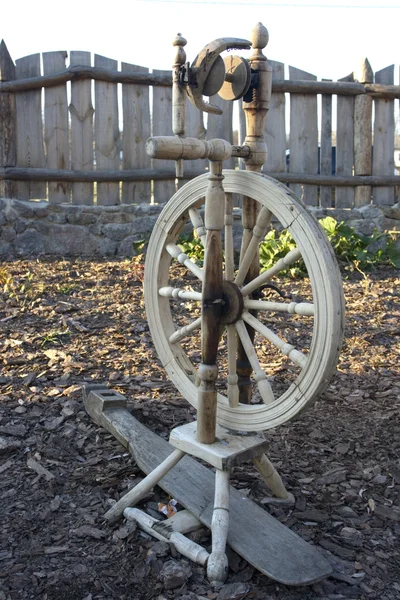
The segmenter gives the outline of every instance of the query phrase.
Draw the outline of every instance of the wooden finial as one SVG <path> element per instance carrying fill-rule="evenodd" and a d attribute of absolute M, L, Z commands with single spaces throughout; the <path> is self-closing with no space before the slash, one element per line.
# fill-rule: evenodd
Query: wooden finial
<path fill-rule="evenodd" d="M 358 68 L 354 72 L 354 79 L 360 83 L 373 83 L 374 78 L 374 74 L 371 66 L 367 58 L 363 58 L 360 62 Z"/>
<path fill-rule="evenodd" d="M 186 59 L 186 53 L 183 48 L 187 44 L 187 40 L 180 34 L 182 33 L 178 33 L 176 37 L 174 39 L 172 43 L 176 48 L 175 60 L 174 65 L 182 65 L 185 63 Z"/>
<path fill-rule="evenodd" d="M 251 32 L 250 39 L 252 43 L 252 46 L 255 51 L 256 55 L 261 57 L 263 55 L 262 50 L 267 46 L 269 39 L 269 34 L 267 29 L 260 21 L 253 29 Z"/>

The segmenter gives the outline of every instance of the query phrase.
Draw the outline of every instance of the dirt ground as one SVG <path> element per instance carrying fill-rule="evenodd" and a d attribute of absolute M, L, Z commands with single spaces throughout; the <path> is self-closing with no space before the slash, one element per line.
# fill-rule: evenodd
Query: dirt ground
<path fill-rule="evenodd" d="M 400 523 L 400 331 L 399 272 L 383 268 L 365 277 L 357 273 L 344 281 L 347 310 L 346 337 L 336 374 L 322 397 L 299 418 L 265 434 L 270 441 L 270 456 L 296 500 L 295 507 L 275 507 L 263 504 L 267 491 L 256 472 L 247 466 L 235 470 L 231 482 L 303 538 L 319 547 L 335 567 L 332 578 L 305 588 L 289 588 L 267 579 L 231 551 L 228 583 L 216 591 L 207 584 L 204 569 L 183 559 L 164 542 L 157 542 L 121 519 L 112 526 L 102 518 L 109 506 L 143 476 L 128 454 L 111 435 L 94 424 L 83 409 L 81 386 L 86 382 L 104 382 L 127 397 L 134 415 L 165 439 L 173 426 L 193 420 L 195 411 L 178 394 L 157 362 L 145 316 L 142 289 L 143 265 L 133 260 L 94 261 L 45 259 L 3 262 L 0 301 L 0 475 L 0 600 L 38 598 L 45 600 L 155 599 L 222 600 L 246 598 L 258 600 L 357 599 L 400 599 L 400 568 L 399 545 Z M 159 501 L 169 500 L 158 487 L 143 503 L 154 516 Z M 206 547 L 211 543 L 207 530 L 194 534 Z"/>

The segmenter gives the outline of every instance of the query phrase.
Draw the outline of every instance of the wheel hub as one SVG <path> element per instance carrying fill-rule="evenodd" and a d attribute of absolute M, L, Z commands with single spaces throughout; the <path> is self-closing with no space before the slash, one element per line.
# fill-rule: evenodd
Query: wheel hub
<path fill-rule="evenodd" d="M 226 325 L 236 323 L 241 317 L 244 306 L 243 297 L 237 285 L 230 281 L 225 280 L 223 283 L 223 299 L 224 303 L 222 308 L 221 323 Z"/>

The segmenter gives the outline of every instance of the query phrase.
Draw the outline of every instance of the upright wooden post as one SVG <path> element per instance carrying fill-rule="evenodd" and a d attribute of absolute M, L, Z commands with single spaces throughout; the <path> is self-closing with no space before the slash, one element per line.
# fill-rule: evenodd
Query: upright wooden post
<path fill-rule="evenodd" d="M 320 154 L 320 171 L 321 175 L 332 175 L 332 94 L 321 94 L 321 131 Z M 332 207 L 332 186 L 320 186 L 320 207 Z"/>
<path fill-rule="evenodd" d="M 337 95 L 337 121 L 336 144 L 336 175 L 341 176 L 350 176 L 353 174 L 354 156 L 354 98 L 342 95 Z M 335 192 L 335 208 L 352 208 L 354 204 L 354 187 L 337 186 Z M 339 80 L 340 81 L 353 82 L 355 77 L 351 74 Z"/>
<path fill-rule="evenodd" d="M 394 99 L 387 99 L 379 98 L 374 101 L 375 114 L 374 127 L 373 175 L 384 176 L 393 176 L 394 172 Z M 380 186 L 373 189 L 373 198 L 374 204 L 381 205 L 394 205 L 394 187 L 386 187 Z M 375 73 L 375 83 L 387 85 L 393 85 L 394 81 L 394 64 Z"/>
<path fill-rule="evenodd" d="M 11 91 L 4 93 L 0 93 L 0 167 L 16 167 L 16 120 L 15 97 Z M 15 67 L 3 39 L 0 44 L 0 80 L 1 82 L 15 79 Z M 0 180 L 0 197 L 17 198 L 17 186 L 15 181 Z"/>
<path fill-rule="evenodd" d="M 265 126 L 267 113 L 269 109 L 271 98 L 272 76 L 272 69 L 263 53 L 263 49 L 267 46 L 269 39 L 268 30 L 259 22 L 252 31 L 250 38 L 254 51 L 249 61 L 252 70 L 257 71 L 259 75 L 259 84 L 253 91 L 253 96 L 251 102 L 243 102 L 243 108 L 246 119 L 246 137 L 243 143 L 251 148 L 251 158 L 245 161 L 246 170 L 260 172 L 267 158 L 267 145 L 265 139 Z M 240 402 L 249 404 L 251 399 L 251 384 L 250 379 L 252 368 L 242 344 L 238 343 L 237 373 L 239 378 L 239 398 Z M 244 196 L 242 212 L 243 234 L 240 260 L 242 261 L 250 242 L 257 217 L 257 203 L 252 199 Z M 259 261 L 258 252 L 255 255 L 244 282 L 245 283 L 255 278 L 259 272 Z M 251 339 L 254 340 L 254 330 L 246 325 Z"/>
<path fill-rule="evenodd" d="M 372 175 L 372 96 L 365 94 L 360 94 L 355 97 L 354 104 L 354 175 Z M 369 61 L 365 58 L 354 73 L 354 77 L 357 82 L 364 84 L 369 83 L 373 83 L 374 76 Z M 370 204 L 372 191 L 370 186 L 360 186 L 355 188 L 354 206 L 358 207 Z"/>
<path fill-rule="evenodd" d="M 215 386 L 218 370 L 216 365 L 218 344 L 220 336 L 220 329 L 222 290 L 222 252 L 221 231 L 224 225 L 224 200 L 225 196 L 222 184 L 222 161 L 210 161 L 210 168 L 209 183 L 206 194 L 205 215 L 206 239 L 202 297 L 202 319 L 201 348 L 202 360 L 198 372 L 200 380 L 200 385 L 198 391 L 198 405 L 197 440 L 202 443 L 212 444 L 215 440 L 216 432 L 217 393 Z"/>

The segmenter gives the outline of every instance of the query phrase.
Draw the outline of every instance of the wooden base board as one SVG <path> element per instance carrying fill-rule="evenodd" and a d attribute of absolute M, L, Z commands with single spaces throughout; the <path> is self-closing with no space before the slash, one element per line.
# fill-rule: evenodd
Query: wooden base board
<path fill-rule="evenodd" d="M 283 584 L 296 586 L 312 584 L 329 576 L 332 571 L 330 564 L 317 550 L 254 503 L 243 497 L 239 491 L 230 487 L 230 524 L 228 536 L 228 545 L 263 574 Z M 169 443 L 152 432 L 131 415 L 124 405 L 124 397 L 100 385 L 91 385 L 84 388 L 84 399 L 86 410 L 96 423 L 112 433 L 132 455 L 140 469 L 147 474 L 160 464 L 174 449 Z M 215 473 L 192 458 L 186 456 L 157 484 L 202 522 L 206 527 L 211 528 L 214 501 Z"/>

